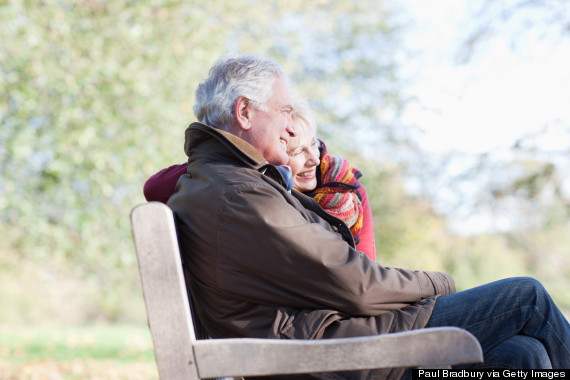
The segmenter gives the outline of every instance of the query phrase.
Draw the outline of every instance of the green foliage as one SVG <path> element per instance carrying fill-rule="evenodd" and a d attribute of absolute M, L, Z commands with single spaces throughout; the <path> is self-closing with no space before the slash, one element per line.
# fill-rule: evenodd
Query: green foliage
<path fill-rule="evenodd" d="M 121 325 L 111 326 L 90 325 L 63 329 L 56 327 L 34 327 L 30 326 L 6 329 L 0 329 L 0 379 L 32 379 L 45 378 L 77 380 L 90 379 L 138 379 L 156 379 L 158 375 L 154 357 L 150 334 L 147 328 Z"/>
<path fill-rule="evenodd" d="M 484 234 L 469 236 L 461 236 L 449 229 L 445 217 L 435 214 L 428 200 L 411 196 L 405 192 L 401 172 L 387 165 L 375 165 L 356 156 L 352 156 L 350 160 L 364 173 L 362 181 L 366 187 L 374 216 L 374 220 L 377 254 L 377 261 L 384 266 L 401 267 L 415 269 L 442 271 L 452 275 L 456 283 L 457 290 L 463 290 L 479 285 L 508 277 L 527 276 L 535 277 L 542 282 L 566 316 L 570 315 L 570 297 L 567 290 L 570 286 L 570 259 L 567 254 L 567 248 L 570 244 L 570 225 L 566 222 L 560 222 L 556 215 L 556 210 L 551 210 L 554 220 L 552 224 L 538 228 L 527 228 L 504 233 Z"/>
<path fill-rule="evenodd" d="M 0 51 L 0 82 L 4 89 L 0 109 L 0 167 L 3 179 L 0 194 L 2 205 L 0 232 L 8 238 L 6 249 L 80 278 L 98 288 L 105 296 L 95 298 L 111 320 L 122 301 L 108 301 L 120 283 L 128 282 L 132 288 L 138 285 L 134 272 L 135 262 L 127 215 L 134 204 L 142 202 L 142 183 L 153 172 L 170 162 L 183 160 L 181 139 L 186 121 L 190 119 L 191 92 L 188 87 L 208 63 L 199 60 L 209 48 L 214 55 L 220 46 L 215 33 L 207 37 L 207 44 L 190 28 L 181 28 L 188 23 L 199 28 L 201 13 L 173 5 L 156 6 L 140 5 L 134 2 L 45 2 L 41 3 L 11 2 L 1 8 L 3 46 Z M 175 140 L 180 148 L 175 156 L 166 146 L 175 146 Z M 186 52 L 198 46 L 191 58 Z"/>
<path fill-rule="evenodd" d="M 109 359 L 125 362 L 153 359 L 153 351 L 150 332 L 145 328 L 121 325 L 113 326 L 99 326 L 95 325 L 63 329 L 49 327 L 19 328 L 8 330 L 0 330 L 0 338 L 3 343 L 3 356 L 15 362 L 23 362 L 35 359 L 45 359 L 50 358 L 58 360 L 83 359 L 89 358 L 98 360 Z"/>
<path fill-rule="evenodd" d="M 25 320 L 37 321 L 41 315 L 63 317 L 64 321 L 132 318 L 140 320 L 143 312 L 128 218 L 132 206 L 143 202 L 142 185 L 148 177 L 167 165 L 185 161 L 182 146 L 184 129 L 192 121 L 193 91 L 215 58 L 228 51 L 248 51 L 272 57 L 282 63 L 293 79 L 304 79 L 303 94 L 318 99 L 343 87 L 343 94 L 353 96 L 350 81 L 381 76 L 391 77 L 391 57 L 384 53 L 380 60 L 370 51 L 361 51 L 362 46 L 387 46 L 391 31 L 381 2 L 367 1 L 350 4 L 340 1 L 248 2 L 247 6 L 238 2 L 214 1 L 123 1 L 115 2 L 66 0 L 33 2 L 16 1 L 0 2 L 0 173 L 0 248 L 7 254 L 2 261 L 4 284 L 19 283 L 19 273 L 29 284 L 28 293 L 15 287 L 2 298 L 12 302 L 14 312 L 0 317 L 0 321 L 12 321 L 19 313 Z M 58 312 L 56 294 L 66 295 L 68 305 L 82 309 L 81 314 Z M 126 301 L 134 291 L 139 307 L 130 307 Z M 77 282 L 76 293 L 83 295 L 83 301 L 68 288 Z M 46 292 L 40 301 L 33 298 Z"/>
<path fill-rule="evenodd" d="M 398 48 L 398 29 L 384 0 L 350 2 L 335 0 L 273 2 L 255 0 L 245 3 L 221 1 L 38 1 L 0 1 L 0 242 L 0 323 L 56 321 L 75 324 L 87 321 L 145 321 L 128 216 L 133 206 L 144 201 L 141 188 L 148 177 L 165 166 L 184 161 L 183 134 L 187 124 L 193 121 L 193 91 L 215 58 L 229 51 L 252 52 L 272 57 L 282 64 L 303 96 L 308 97 L 317 113 L 319 132 L 334 153 L 358 152 L 354 164 L 364 172 L 374 213 L 379 262 L 388 265 L 448 271 L 455 275 L 460 289 L 509 274 L 536 273 L 559 293 L 568 285 L 569 267 L 561 248 L 540 244 L 566 236 L 557 218 L 547 230 L 525 235 L 525 251 L 505 236 L 459 237 L 447 229 L 445 220 L 433 212 L 429 201 L 405 194 L 404 173 L 390 154 L 399 148 L 414 149 L 409 142 L 409 130 L 395 122 L 402 105 L 395 65 Z M 546 253 L 538 246 L 550 246 Z M 570 301 L 561 297 L 566 306 Z"/>

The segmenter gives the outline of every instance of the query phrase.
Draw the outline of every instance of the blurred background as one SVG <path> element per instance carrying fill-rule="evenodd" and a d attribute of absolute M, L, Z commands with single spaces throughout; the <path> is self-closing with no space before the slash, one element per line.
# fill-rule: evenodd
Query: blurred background
<path fill-rule="evenodd" d="M 344 155 L 363 172 L 374 215 L 378 262 L 384 265 L 451 272 L 460 290 L 508 276 L 533 276 L 542 281 L 566 315 L 570 315 L 570 226 L 567 219 L 570 209 L 570 5 L 566 0 L 407 0 L 396 3 L 387 0 L 243 1 L 128 1 L 78 0 L 30 1 L 0 0 L 0 379 L 157 379 L 129 223 L 130 209 L 145 201 L 141 189 L 147 178 L 164 167 L 185 161 L 183 146 L 184 130 L 193 118 L 194 90 L 218 55 L 230 52 L 253 52 L 280 62 L 301 94 L 310 100 L 319 124 L 318 134 L 333 153 Z"/>

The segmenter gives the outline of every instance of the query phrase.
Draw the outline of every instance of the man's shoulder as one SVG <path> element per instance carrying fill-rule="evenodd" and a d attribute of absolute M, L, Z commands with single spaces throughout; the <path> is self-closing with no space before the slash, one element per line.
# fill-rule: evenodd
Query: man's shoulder
<path fill-rule="evenodd" d="M 219 204 L 229 201 L 237 194 L 246 194 L 251 193 L 255 194 L 260 189 L 264 189 L 264 193 L 277 197 L 284 192 L 281 185 L 275 180 L 266 176 L 255 169 L 241 166 L 229 165 L 216 165 L 196 171 L 189 169 L 188 174 L 182 176 L 177 184 L 176 191 L 173 198 L 185 199 L 183 203 L 190 202 L 199 207 L 205 207 L 212 202 Z"/>
<path fill-rule="evenodd" d="M 179 227 L 183 230 L 190 230 L 195 239 L 197 235 L 204 239 L 210 241 L 218 241 L 220 237 L 219 233 L 223 230 L 222 236 L 230 236 L 227 230 L 253 231 L 253 225 L 261 231 L 265 230 L 271 224 L 282 224 L 289 220 L 289 225 L 298 225 L 305 212 L 300 203 L 276 181 L 250 168 L 235 168 L 229 176 L 218 172 L 214 173 L 201 173 L 207 177 L 192 176 L 189 174 L 182 176 L 177 185 L 177 192 L 168 200 L 168 205 L 175 213 Z"/>

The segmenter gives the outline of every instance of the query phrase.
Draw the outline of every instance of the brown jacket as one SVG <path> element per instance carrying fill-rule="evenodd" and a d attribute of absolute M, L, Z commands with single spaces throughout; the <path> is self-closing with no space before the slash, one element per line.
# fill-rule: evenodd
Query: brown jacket
<path fill-rule="evenodd" d="M 421 328 L 427 323 L 438 296 L 455 292 L 454 282 L 448 274 L 382 267 L 354 248 L 354 243 L 348 227 L 340 220 L 327 214 L 312 198 L 294 190 L 290 194 L 285 188 L 278 170 L 267 162 L 251 145 L 231 134 L 194 122 L 186 131 L 185 151 L 189 158 L 188 173 L 179 180 L 175 193 L 167 203 L 175 213 L 183 259 L 192 274 L 192 289 L 198 315 L 213 337 L 248 337 L 290 339 L 315 339 L 372 335 Z"/>

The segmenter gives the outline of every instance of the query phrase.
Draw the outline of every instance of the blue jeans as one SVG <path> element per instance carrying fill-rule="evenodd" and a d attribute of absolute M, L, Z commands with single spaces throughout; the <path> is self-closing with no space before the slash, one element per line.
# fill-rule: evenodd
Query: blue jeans
<path fill-rule="evenodd" d="M 486 366 L 507 367 L 517 369 L 543 369 L 547 368 L 562 369 L 570 369 L 570 325 L 541 284 L 532 278 L 509 278 L 439 298 L 426 327 L 455 326 L 466 329 L 478 339 L 482 347 Z"/>

